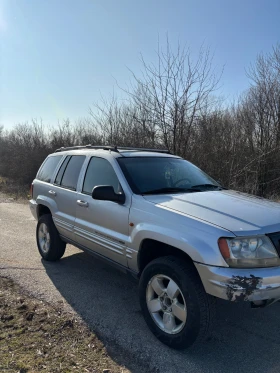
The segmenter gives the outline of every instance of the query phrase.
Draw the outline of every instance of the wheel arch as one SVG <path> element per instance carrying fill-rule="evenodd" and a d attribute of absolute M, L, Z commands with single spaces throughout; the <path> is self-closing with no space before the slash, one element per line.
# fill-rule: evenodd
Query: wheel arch
<path fill-rule="evenodd" d="M 37 215 L 39 219 L 42 215 L 51 214 L 52 214 L 50 208 L 45 205 L 41 204 L 38 204 L 37 209 Z"/>
<path fill-rule="evenodd" d="M 37 206 L 36 211 L 38 219 L 43 215 L 48 214 L 54 215 L 57 211 L 58 208 L 55 200 L 48 197 L 47 196 L 39 195 L 36 199 Z"/>
<path fill-rule="evenodd" d="M 171 255 L 193 264 L 193 261 L 189 255 L 180 249 L 160 241 L 152 239 L 144 239 L 141 244 L 138 254 L 137 261 L 138 266 L 139 274 L 141 274 L 145 267 L 154 259 L 162 257 Z"/>

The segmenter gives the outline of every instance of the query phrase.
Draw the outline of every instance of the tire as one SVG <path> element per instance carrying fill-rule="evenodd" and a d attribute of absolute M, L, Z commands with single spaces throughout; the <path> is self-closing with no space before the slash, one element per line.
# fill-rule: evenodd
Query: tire
<path fill-rule="evenodd" d="M 58 232 L 53 222 L 52 216 L 49 214 L 45 214 L 40 217 L 37 224 L 36 235 L 37 246 L 40 254 L 44 260 L 49 261 L 56 261 L 60 259 L 65 253 L 66 243 L 61 240 Z"/>
<path fill-rule="evenodd" d="M 145 320 L 153 334 L 163 343 L 174 349 L 186 349 L 195 343 L 193 342 L 205 340 L 210 334 L 215 314 L 215 298 L 206 293 L 193 263 L 181 260 L 176 257 L 171 256 L 167 256 L 153 260 L 144 270 L 140 278 L 139 289 L 140 303 Z"/>

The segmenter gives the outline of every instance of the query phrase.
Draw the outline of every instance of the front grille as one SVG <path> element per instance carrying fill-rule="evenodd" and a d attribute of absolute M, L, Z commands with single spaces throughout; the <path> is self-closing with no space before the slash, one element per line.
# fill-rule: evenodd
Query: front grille
<path fill-rule="evenodd" d="M 270 238 L 274 245 L 277 251 L 279 256 L 280 256 L 280 232 L 275 232 L 277 233 L 268 234 L 266 235 Z"/>

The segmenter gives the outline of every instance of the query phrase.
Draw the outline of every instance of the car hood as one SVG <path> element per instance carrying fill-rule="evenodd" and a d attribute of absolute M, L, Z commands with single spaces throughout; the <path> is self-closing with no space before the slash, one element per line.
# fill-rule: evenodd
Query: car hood
<path fill-rule="evenodd" d="M 253 234 L 260 234 L 271 233 L 280 231 L 280 203 L 273 202 L 268 200 L 239 192 L 228 190 L 212 191 L 176 194 L 154 195 L 145 195 L 145 199 L 161 208 L 175 211 L 215 225 L 223 228 L 233 233 L 238 236 L 243 236 Z"/>

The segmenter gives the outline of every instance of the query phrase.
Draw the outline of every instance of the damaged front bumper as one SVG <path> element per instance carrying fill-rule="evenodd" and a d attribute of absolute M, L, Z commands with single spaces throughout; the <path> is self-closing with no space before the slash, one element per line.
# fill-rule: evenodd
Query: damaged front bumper
<path fill-rule="evenodd" d="M 261 301 L 268 301 L 265 303 L 270 304 L 280 299 L 280 267 L 249 269 L 243 269 L 220 267 L 216 267 L 195 263 L 197 269 L 203 284 L 206 292 L 216 297 L 232 301 L 249 301 L 257 304 Z"/>

